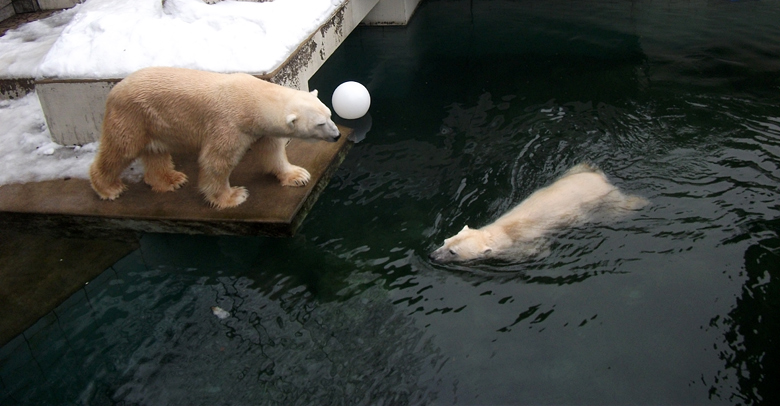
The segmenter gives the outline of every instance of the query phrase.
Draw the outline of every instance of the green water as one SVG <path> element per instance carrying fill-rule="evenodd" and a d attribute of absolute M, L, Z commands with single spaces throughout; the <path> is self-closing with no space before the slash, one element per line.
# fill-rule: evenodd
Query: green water
<path fill-rule="evenodd" d="M 119 262 L 28 331 L 0 350 L 1 404 L 307 405 L 500 404 L 772 404 L 778 402 L 780 289 L 780 1 L 460 1 L 425 0 L 407 28 L 358 27 L 311 81 L 323 100 L 344 80 L 360 80 L 372 93 L 372 128 L 365 140 L 355 145 L 294 239 L 144 235 L 140 249 Z M 466 224 L 475 228 L 488 223 L 578 162 L 594 161 L 625 191 L 647 197 L 653 204 L 621 222 L 585 226 L 557 233 L 547 256 L 524 263 L 486 263 L 445 267 L 428 262 L 427 254 Z M 231 312 L 222 320 L 212 314 L 212 305 Z"/>

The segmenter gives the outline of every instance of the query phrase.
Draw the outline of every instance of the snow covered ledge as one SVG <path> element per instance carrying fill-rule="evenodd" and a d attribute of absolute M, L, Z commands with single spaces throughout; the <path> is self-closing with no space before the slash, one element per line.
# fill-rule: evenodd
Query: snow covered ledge
<path fill-rule="evenodd" d="M 142 66 L 134 67 L 133 63 L 143 63 L 143 57 L 132 54 L 137 49 L 124 49 L 131 54 L 124 57 L 128 62 L 126 71 L 116 72 L 108 77 L 97 77 L 77 71 L 84 68 L 83 58 L 88 57 L 94 63 L 100 63 L 101 55 L 95 55 L 87 44 L 93 45 L 98 39 L 80 38 L 81 32 L 74 29 L 70 38 L 79 50 L 86 48 L 84 55 L 73 55 L 74 64 L 62 66 L 45 59 L 39 69 L 39 75 L 48 78 L 38 80 L 35 87 L 53 140 L 61 145 L 81 145 L 96 141 L 99 137 L 107 93 L 121 78 Z M 245 52 L 216 58 L 211 57 L 206 65 L 181 60 L 178 54 L 170 55 L 170 50 L 161 49 L 157 51 L 164 57 L 160 65 L 193 67 L 216 71 L 243 71 L 273 82 L 304 90 L 308 90 L 308 81 L 343 41 L 377 4 L 379 0 L 332 0 L 333 10 L 318 26 L 310 27 L 297 47 L 286 51 L 287 56 L 279 63 L 269 69 L 261 67 L 267 60 L 256 61 L 261 68 L 249 69 L 242 67 L 242 63 L 234 64 L 231 58 L 251 58 Z M 194 9 L 183 10 L 181 18 L 196 29 L 205 16 L 220 14 L 228 19 L 218 34 L 229 37 L 243 34 L 240 30 L 229 32 L 231 28 L 237 28 L 248 21 L 242 21 L 241 7 L 268 6 L 284 0 L 259 4 L 231 2 L 230 8 L 219 9 L 220 4 L 198 6 Z M 257 38 L 258 45 L 255 49 L 260 52 L 267 52 L 267 47 L 272 47 L 279 43 L 273 36 L 276 22 L 268 21 L 260 28 L 266 35 L 262 38 Z M 113 20 L 108 16 L 90 25 L 99 24 L 97 31 L 117 26 L 119 20 L 127 16 L 119 14 Z M 142 39 L 140 51 L 145 51 L 149 48 L 164 48 L 158 43 L 145 43 Z M 190 0 L 165 0 L 171 5 L 194 5 Z M 69 37 L 59 37 L 57 46 L 67 46 Z M 209 38 L 212 44 L 195 44 L 205 48 L 220 40 L 219 38 Z M 143 24 L 131 21 L 138 30 L 144 30 Z M 281 32 L 288 37 L 296 34 L 284 32 L 290 28 L 285 26 Z M 175 38 L 179 41 L 193 41 L 186 37 Z M 182 35 L 186 30 L 178 30 L 174 35 Z M 64 75 L 51 75 L 59 69 Z M 124 52 L 115 46 L 113 52 Z M 67 27 L 62 35 L 70 34 Z M 72 24 L 78 24 L 78 15 Z M 279 21 L 278 26 L 289 22 Z M 169 26 L 172 21 L 164 21 Z M 138 35 L 138 31 L 129 34 Z M 91 1 L 99 4 L 100 0 Z M 138 7 L 136 2 L 131 7 Z M 245 43 L 248 38 L 241 38 Z"/>

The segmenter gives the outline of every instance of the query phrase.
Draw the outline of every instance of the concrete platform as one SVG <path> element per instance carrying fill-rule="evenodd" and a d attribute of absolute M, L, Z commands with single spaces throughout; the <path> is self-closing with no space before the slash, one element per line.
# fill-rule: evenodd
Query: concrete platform
<path fill-rule="evenodd" d="M 174 157 L 177 169 L 188 175 L 189 182 L 175 192 L 155 193 L 144 183 L 128 184 L 129 189 L 114 201 L 101 201 L 91 188 L 87 180 L 72 179 L 0 186 L 0 227 L 26 231 L 43 229 L 68 237 L 84 236 L 134 240 L 140 232 L 202 234 L 292 236 L 296 231 L 352 145 L 347 139 L 353 130 L 341 126 L 342 137 L 335 143 L 292 140 L 286 149 L 290 162 L 304 167 L 312 174 L 312 181 L 305 187 L 282 187 L 276 178 L 270 175 L 258 174 L 253 170 L 257 158 L 250 150 L 231 175 L 231 185 L 247 187 L 250 194 L 246 202 L 235 208 L 216 210 L 207 205 L 197 189 L 197 164 L 194 158 Z"/>

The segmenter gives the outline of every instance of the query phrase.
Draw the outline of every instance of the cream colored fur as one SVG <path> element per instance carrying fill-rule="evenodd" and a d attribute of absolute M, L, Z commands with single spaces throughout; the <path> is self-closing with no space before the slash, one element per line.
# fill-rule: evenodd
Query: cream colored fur
<path fill-rule="evenodd" d="M 581 164 L 572 168 L 552 184 L 535 192 L 517 206 L 490 224 L 479 229 L 472 229 L 466 226 L 456 235 L 445 240 L 443 246 L 434 251 L 429 257 L 436 262 L 460 262 L 495 257 L 505 259 L 522 259 L 538 254 L 540 249 L 544 244 L 544 237 L 552 230 L 589 221 L 597 214 L 618 215 L 643 207 L 649 202 L 641 197 L 625 195 L 610 183 L 603 172 L 588 164 Z"/>
<path fill-rule="evenodd" d="M 163 192 L 179 189 L 188 180 L 186 175 L 174 169 L 171 152 L 197 152 L 199 166 L 198 185 L 201 192 L 211 205 L 219 209 L 237 206 L 246 200 L 249 192 L 243 187 L 231 187 L 228 177 L 250 147 L 263 157 L 263 165 L 257 171 L 274 174 L 284 186 L 301 186 L 309 183 L 310 175 L 306 169 L 290 164 L 284 148 L 289 137 L 334 142 L 340 137 L 338 129 L 331 119 L 331 112 L 316 96 L 316 92 L 299 91 L 267 82 L 246 74 L 222 74 L 178 68 L 153 67 L 140 70 L 130 75 L 115 86 L 108 95 L 102 131 L 96 158 L 90 168 L 90 179 L 93 188 L 102 199 L 114 200 L 126 189 L 119 175 L 136 158 L 141 158 L 145 167 L 144 181 L 156 191 Z"/>

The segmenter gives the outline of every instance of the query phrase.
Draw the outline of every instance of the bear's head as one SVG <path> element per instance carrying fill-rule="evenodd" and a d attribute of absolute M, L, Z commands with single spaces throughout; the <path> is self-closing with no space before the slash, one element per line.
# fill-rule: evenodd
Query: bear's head
<path fill-rule="evenodd" d="M 476 229 L 471 229 L 466 225 L 459 233 L 452 237 L 444 240 L 444 245 L 433 252 L 428 256 L 432 260 L 440 263 L 461 262 L 486 258 L 492 251 L 490 234 L 484 231 Z"/>
<path fill-rule="evenodd" d="M 322 140 L 330 142 L 336 142 L 340 137 L 340 132 L 338 128 L 331 118 L 331 110 L 317 98 L 317 90 L 310 92 L 301 91 L 289 108 L 286 117 L 286 123 L 288 127 L 290 137 L 313 141 Z"/>

